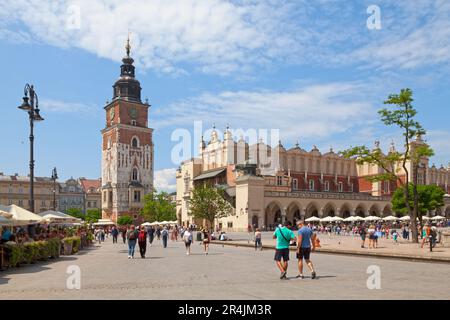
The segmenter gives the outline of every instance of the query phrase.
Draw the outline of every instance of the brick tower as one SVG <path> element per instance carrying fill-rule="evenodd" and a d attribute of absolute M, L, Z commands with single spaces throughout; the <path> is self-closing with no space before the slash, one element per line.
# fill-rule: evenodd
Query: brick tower
<path fill-rule="evenodd" d="M 138 211 L 143 207 L 143 196 L 153 190 L 153 174 L 154 148 L 152 138 L 153 129 L 148 127 L 148 112 L 150 105 L 141 101 L 141 87 L 139 82 L 135 77 L 135 68 L 133 64 L 134 60 L 130 56 L 130 44 L 128 38 L 126 48 L 126 55 L 122 60 L 120 77 L 113 86 L 113 100 L 104 107 L 106 114 L 106 127 L 101 131 L 102 135 L 102 218 L 116 222 L 119 217 L 125 215 L 131 216 L 135 222 L 139 221 Z"/>

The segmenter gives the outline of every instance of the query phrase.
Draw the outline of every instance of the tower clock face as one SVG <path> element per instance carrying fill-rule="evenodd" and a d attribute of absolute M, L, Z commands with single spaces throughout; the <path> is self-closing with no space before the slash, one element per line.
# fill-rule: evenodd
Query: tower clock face
<path fill-rule="evenodd" d="M 129 113 L 131 117 L 131 118 L 136 119 L 137 117 L 137 109 L 134 107 L 129 109 Z"/>
<path fill-rule="evenodd" d="M 110 119 L 113 120 L 115 115 L 115 111 L 114 108 L 111 108 L 110 111 Z"/>

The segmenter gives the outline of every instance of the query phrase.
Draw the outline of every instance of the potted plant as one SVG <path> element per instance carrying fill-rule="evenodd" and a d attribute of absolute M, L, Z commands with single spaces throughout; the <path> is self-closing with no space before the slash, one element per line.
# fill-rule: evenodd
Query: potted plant
<path fill-rule="evenodd" d="M 63 239 L 64 251 L 64 255 L 70 255 L 72 254 L 73 246 L 73 239 L 69 237 L 70 238 L 65 238 Z"/>

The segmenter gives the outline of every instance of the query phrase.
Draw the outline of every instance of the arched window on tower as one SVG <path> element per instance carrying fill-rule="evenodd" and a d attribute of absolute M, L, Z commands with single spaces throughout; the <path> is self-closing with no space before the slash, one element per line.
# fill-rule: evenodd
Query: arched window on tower
<path fill-rule="evenodd" d="M 138 171 L 135 167 L 132 172 L 132 181 L 138 181 Z"/>
<path fill-rule="evenodd" d="M 139 145 L 138 140 L 135 136 L 132 140 L 132 147 L 134 148 L 138 148 Z"/>

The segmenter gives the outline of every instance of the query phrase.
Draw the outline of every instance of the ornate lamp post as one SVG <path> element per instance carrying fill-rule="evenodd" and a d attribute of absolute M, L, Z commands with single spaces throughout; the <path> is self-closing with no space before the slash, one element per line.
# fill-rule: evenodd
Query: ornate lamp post
<path fill-rule="evenodd" d="M 52 171 L 52 175 L 51 177 L 54 183 L 53 194 L 53 210 L 56 211 L 56 181 L 58 178 L 56 166 Z"/>
<path fill-rule="evenodd" d="M 30 211 L 34 213 L 35 212 L 34 195 L 34 130 L 34 121 L 42 121 L 44 120 L 39 113 L 38 102 L 38 98 L 33 86 L 33 85 L 26 84 L 24 89 L 24 93 L 23 102 L 18 108 L 22 110 L 27 112 L 29 116 L 30 126 L 30 137 L 29 135 L 30 143 L 30 165 L 29 163 L 30 171 Z"/>

